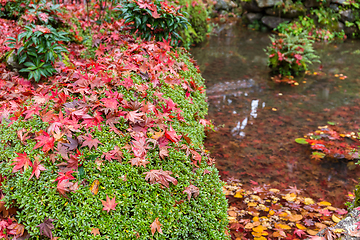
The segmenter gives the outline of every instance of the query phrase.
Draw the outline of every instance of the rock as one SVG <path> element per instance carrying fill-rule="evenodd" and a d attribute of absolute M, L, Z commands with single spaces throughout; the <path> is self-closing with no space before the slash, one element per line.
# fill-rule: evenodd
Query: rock
<path fill-rule="evenodd" d="M 259 13 L 262 12 L 262 9 L 258 7 L 257 2 L 256 4 L 255 0 L 251 0 L 250 2 L 248 1 L 244 2 L 246 1 L 241 1 L 240 3 L 242 7 L 243 10 L 246 11 L 255 13 Z"/>
<path fill-rule="evenodd" d="M 354 14 L 353 13 L 351 9 L 346 10 L 340 11 L 341 20 L 345 23 L 346 21 L 350 22 L 354 22 L 355 20 Z"/>
<path fill-rule="evenodd" d="M 230 0 L 229 6 L 232 8 L 237 8 L 238 6 L 235 2 L 231 1 Z"/>
<path fill-rule="evenodd" d="M 261 19 L 263 16 L 263 14 L 259 13 L 247 13 L 246 16 L 247 20 L 251 23 L 253 23 L 256 21 L 262 20 Z"/>
<path fill-rule="evenodd" d="M 330 4 L 330 6 L 328 6 L 336 12 L 339 12 L 339 6 L 336 4 Z"/>
<path fill-rule="evenodd" d="M 352 231 L 358 232 L 356 223 L 360 221 L 360 211 L 354 209 L 343 219 L 339 222 L 336 225 L 333 229 L 341 229 L 345 230 L 343 234 L 342 232 L 341 240 L 355 240 L 360 238 L 358 237 L 351 236 Z M 326 231 L 326 229 L 324 229 L 318 233 L 317 236 L 323 237 Z"/>
<path fill-rule="evenodd" d="M 289 18 L 295 18 L 301 15 L 305 15 L 304 14 L 306 11 L 306 9 L 300 9 L 302 8 L 296 9 L 291 9 L 287 11 L 284 13 L 282 9 L 276 8 L 278 9 L 271 8 L 269 8 L 265 10 L 265 13 L 268 15 L 280 17 Z"/>
<path fill-rule="evenodd" d="M 349 36 L 353 36 L 355 34 L 359 34 L 360 32 L 358 28 L 354 26 L 350 26 L 352 27 L 345 27 L 345 31 L 344 29 L 346 35 Z"/>
<path fill-rule="evenodd" d="M 345 24 L 339 21 L 337 24 L 336 29 L 337 27 L 336 31 L 340 31 L 339 32 L 343 30 L 345 30 Z"/>
<path fill-rule="evenodd" d="M 320 1 L 314 0 L 305 0 L 305 3 L 304 4 L 306 8 L 309 8 L 316 7 L 320 6 Z"/>
<path fill-rule="evenodd" d="M 256 0 L 257 4 L 260 8 L 268 7 L 272 7 L 280 3 L 282 3 L 282 0 Z"/>
<path fill-rule="evenodd" d="M 228 5 L 230 4 L 224 0 L 217 0 L 216 4 L 215 5 L 215 10 L 219 11 L 223 10 L 228 11 L 232 8 Z"/>
<path fill-rule="evenodd" d="M 16 55 L 14 51 L 14 50 L 7 56 L 6 61 L 6 63 L 9 68 L 14 71 L 17 72 L 21 69 L 24 68 L 24 65 L 20 65 L 18 64 L 16 59 Z"/>
<path fill-rule="evenodd" d="M 271 16 L 264 16 L 261 20 L 263 24 L 271 29 L 273 29 L 277 27 L 280 23 L 286 22 L 290 22 L 291 19 L 282 18 Z"/>

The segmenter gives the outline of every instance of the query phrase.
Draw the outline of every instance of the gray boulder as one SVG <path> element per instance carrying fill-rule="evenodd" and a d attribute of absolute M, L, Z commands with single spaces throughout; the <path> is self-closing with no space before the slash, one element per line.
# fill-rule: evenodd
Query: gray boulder
<path fill-rule="evenodd" d="M 229 11 L 231 8 L 229 4 L 229 3 L 224 0 L 217 0 L 216 4 L 215 5 L 215 10 L 220 11 L 222 10 Z"/>
<path fill-rule="evenodd" d="M 243 10 L 249 12 L 258 13 L 262 12 L 262 9 L 258 7 L 258 6 L 255 0 L 250 0 L 252 1 L 241 1 L 240 3 Z"/>
<path fill-rule="evenodd" d="M 344 22 L 348 21 L 349 22 L 354 22 L 355 20 L 354 14 L 353 13 L 351 9 L 347 9 L 349 10 L 340 11 L 341 20 Z"/>
<path fill-rule="evenodd" d="M 19 70 L 25 67 L 23 64 L 19 65 L 17 61 L 16 55 L 14 51 L 14 50 L 7 56 L 6 61 L 6 63 L 9 68 L 13 71 L 15 72 L 19 72 Z"/>
<path fill-rule="evenodd" d="M 345 27 L 345 31 L 344 29 L 346 35 L 348 36 L 352 36 L 354 34 L 359 34 L 360 32 L 358 28 L 354 26 L 350 27 Z"/>
<path fill-rule="evenodd" d="M 336 4 L 332 3 L 332 5 L 331 3 L 329 7 L 335 11 L 335 12 L 339 12 L 339 8 L 338 4 Z"/>
<path fill-rule="evenodd" d="M 268 15 L 280 17 L 289 18 L 295 18 L 301 15 L 305 15 L 304 14 L 306 10 L 307 9 L 300 9 L 302 8 L 296 9 L 291 9 L 285 12 L 284 13 L 282 9 L 279 9 L 269 8 L 265 10 L 265 13 Z"/>
<path fill-rule="evenodd" d="M 282 0 L 256 0 L 257 4 L 260 8 L 268 7 L 272 7 L 279 3 L 282 3 Z"/>
<path fill-rule="evenodd" d="M 263 16 L 263 14 L 259 13 L 247 13 L 246 16 L 247 20 L 251 23 L 253 23 L 256 21 L 262 20 L 261 19 Z"/>
<path fill-rule="evenodd" d="M 286 22 L 290 22 L 292 20 L 290 19 L 282 18 L 271 16 L 264 16 L 261 20 L 263 24 L 271 29 L 273 29 L 277 27 L 280 23 Z"/>

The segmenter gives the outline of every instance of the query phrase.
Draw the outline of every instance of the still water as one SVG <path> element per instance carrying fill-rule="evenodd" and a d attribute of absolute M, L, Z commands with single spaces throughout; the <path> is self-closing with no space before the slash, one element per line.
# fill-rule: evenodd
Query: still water
<path fill-rule="evenodd" d="M 345 131 L 359 131 L 360 125 L 360 41 L 348 40 L 344 43 L 334 44 L 318 43 L 315 47 L 323 62 L 310 67 L 312 73 L 300 78 L 298 86 L 276 85 L 270 80 L 266 55 L 263 49 L 270 43 L 269 34 L 248 30 L 237 24 L 219 26 L 217 34 L 210 37 L 206 42 L 190 51 L 199 65 L 206 82 L 209 107 L 209 117 L 216 127 L 217 132 L 209 132 L 205 145 L 216 159 L 218 168 L 223 180 L 232 177 L 238 178 L 244 183 L 250 186 L 250 180 L 262 184 L 266 184 L 283 189 L 293 186 L 303 190 L 303 195 L 332 202 L 336 206 L 342 206 L 346 199 L 345 195 L 354 189 L 360 176 L 360 167 L 347 160 L 338 160 L 324 159 L 320 161 L 312 160 L 309 147 L 297 144 L 293 140 L 315 130 L 320 126 L 326 125 L 328 121 L 334 122 Z M 341 74 L 348 77 L 342 80 L 336 76 Z"/>

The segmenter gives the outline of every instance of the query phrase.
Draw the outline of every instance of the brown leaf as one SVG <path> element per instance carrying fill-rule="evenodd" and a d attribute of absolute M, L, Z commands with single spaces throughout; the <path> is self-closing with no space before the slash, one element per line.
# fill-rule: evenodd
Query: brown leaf
<path fill-rule="evenodd" d="M 142 174 L 146 174 L 145 179 L 145 180 L 149 180 L 150 184 L 159 183 L 168 188 L 169 188 L 169 182 L 171 182 L 175 185 L 177 185 L 178 181 L 174 178 L 169 175 L 173 173 L 171 171 L 155 170 L 150 170 L 150 172 L 146 172 Z"/>
<path fill-rule="evenodd" d="M 150 224 L 151 230 L 153 236 L 157 230 L 161 235 L 163 233 L 161 227 L 162 223 L 161 225 L 159 221 L 157 217 L 151 225 Z"/>
<path fill-rule="evenodd" d="M 97 195 L 98 191 L 99 191 L 99 187 L 100 183 L 99 180 L 95 179 L 97 180 L 94 180 L 90 187 L 90 190 L 93 195 Z"/>
<path fill-rule="evenodd" d="M 190 201 L 191 197 L 192 196 L 196 198 L 199 194 L 199 188 L 197 188 L 197 187 L 193 185 L 189 185 L 188 188 L 187 186 L 183 192 L 184 193 L 186 193 L 189 201 Z"/>

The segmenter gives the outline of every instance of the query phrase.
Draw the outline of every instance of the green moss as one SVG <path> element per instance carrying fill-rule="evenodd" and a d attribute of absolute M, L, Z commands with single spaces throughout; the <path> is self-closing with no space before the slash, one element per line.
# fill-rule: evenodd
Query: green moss
<path fill-rule="evenodd" d="M 218 171 L 215 167 L 207 165 L 205 155 L 197 170 L 192 163 L 191 157 L 173 143 L 170 144 L 169 157 L 160 159 L 158 146 L 148 150 L 147 157 L 149 163 L 146 168 L 131 166 L 129 160 L 134 156 L 124 147 L 131 139 L 130 133 L 124 131 L 124 137 L 119 137 L 104 123 L 99 127 L 91 128 L 92 137 L 102 142 L 97 149 L 79 148 L 85 159 L 83 165 L 85 173 L 81 176 L 77 172 L 73 174 L 79 184 L 79 190 L 68 194 L 68 199 L 63 197 L 57 192 L 55 180 L 58 176 L 59 169 L 57 164 L 65 160 L 59 155 L 55 156 L 58 160 L 55 164 L 50 160 L 50 156 L 39 149 L 32 150 L 36 143 L 34 139 L 26 139 L 26 146 L 17 138 L 17 131 L 24 128 L 34 133 L 48 128 L 49 124 L 43 122 L 39 115 L 25 121 L 22 117 L 8 126 L 7 122 L 0 125 L 0 154 L 2 158 L 0 165 L 0 174 L 6 177 L 1 190 L 5 193 L 4 200 L 8 206 L 12 203 L 19 209 L 17 218 L 31 235 L 30 239 L 41 239 L 38 225 L 46 218 L 55 219 L 53 235 L 62 239 L 178 239 L 229 239 L 225 232 L 227 224 L 227 203 L 222 191 L 223 184 L 219 179 Z M 199 122 L 198 118 L 203 118 L 207 113 L 207 105 L 205 101 L 205 94 L 198 91 L 191 92 L 192 103 L 184 97 L 185 91 L 179 86 L 171 86 L 164 83 L 160 88 L 164 98 L 170 97 L 181 108 L 185 123 L 174 119 L 171 125 L 178 134 L 188 134 L 195 149 L 203 147 L 204 127 Z M 32 160 L 36 157 L 40 159 L 47 170 L 41 172 L 39 179 L 33 178 L 29 180 L 32 171 L 31 167 L 22 173 L 12 173 L 13 166 L 11 162 L 17 155 L 25 151 Z M 172 172 L 179 184 L 172 184 L 167 188 L 146 181 L 143 173 L 153 169 L 160 169 Z M 204 84 L 204 80 L 189 60 L 188 54 L 182 53 L 177 60 L 186 63 L 190 71 L 183 71 L 182 76 L 186 80 L 192 80 L 200 86 Z M 104 161 L 99 170 L 94 158 L 101 158 L 103 153 L 114 149 L 115 145 L 120 147 L 123 154 L 123 161 Z M 128 91 L 121 85 L 117 90 L 123 94 L 125 100 L 146 100 L 157 104 L 158 100 L 153 95 L 154 89 L 150 88 L 146 97 L 139 97 L 132 91 Z M 116 197 L 117 207 L 108 213 L 102 210 L 103 206 L 101 200 L 105 200 L 107 196 Z M 184 189 L 192 184 L 200 188 L 199 196 L 188 201 Z M 152 237 L 150 225 L 157 217 L 160 221 L 163 234 L 156 233 Z M 98 195 L 91 194 L 90 185 L 95 180 L 100 182 Z M 124 130 L 129 127 L 124 118 L 116 124 L 118 129 Z M 91 234 L 92 228 L 99 228 L 101 235 L 95 236 Z M 132 75 L 135 82 L 145 81 L 140 76 Z M 204 170 L 210 170 L 211 174 L 204 174 Z M 52 106 L 51 101 L 42 107 Z M 184 139 L 179 144 L 188 145 Z M 125 175 L 128 181 L 122 180 Z"/>
<path fill-rule="evenodd" d="M 193 43 L 200 43 L 206 39 L 206 35 L 209 31 L 209 26 L 207 20 L 209 16 L 206 8 L 204 4 L 201 0 L 178 0 L 174 2 L 183 7 L 183 9 L 188 15 L 189 22 L 191 23 L 191 27 L 189 27 L 187 31 L 186 29 L 182 35 L 184 39 L 184 44 L 188 46 Z"/>

